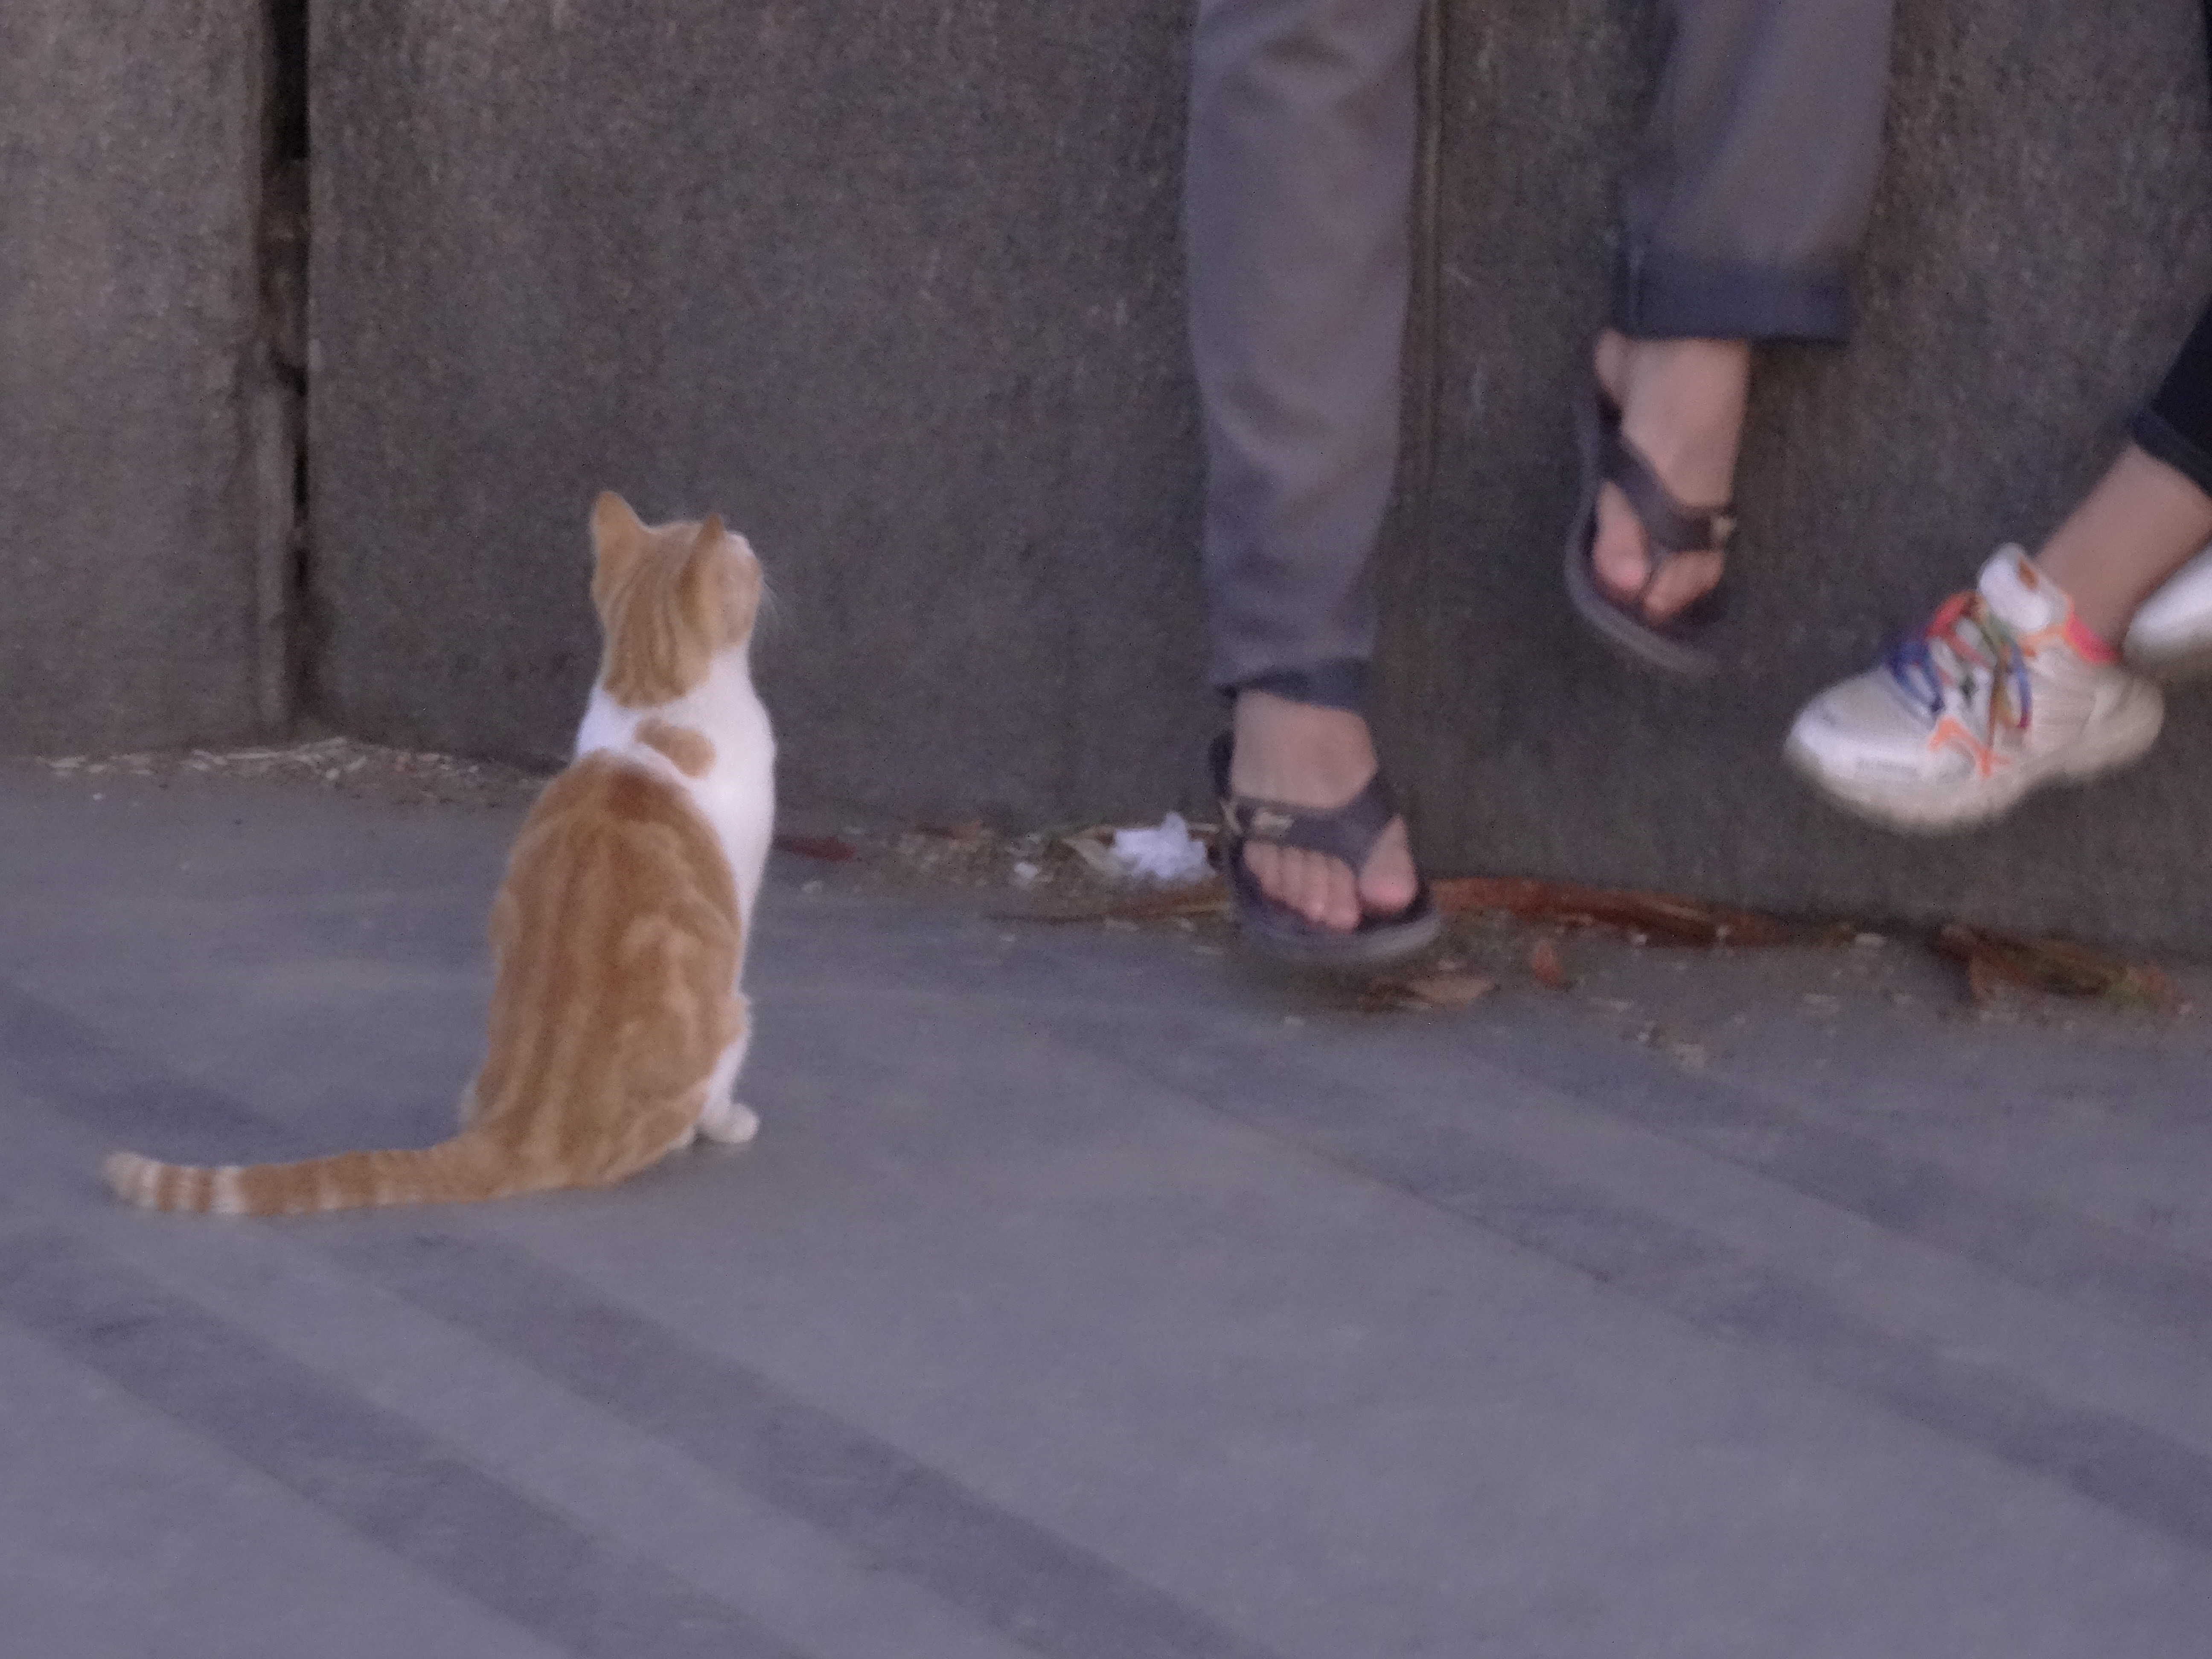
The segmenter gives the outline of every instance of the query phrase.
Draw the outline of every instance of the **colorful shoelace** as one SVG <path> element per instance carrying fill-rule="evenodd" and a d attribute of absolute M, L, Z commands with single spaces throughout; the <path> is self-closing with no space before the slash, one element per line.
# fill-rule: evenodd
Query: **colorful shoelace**
<path fill-rule="evenodd" d="M 2011 629 L 1994 613 L 1978 591 L 1970 590 L 1947 599 L 1923 633 L 1898 643 L 1887 658 L 1887 670 L 1905 695 L 1924 706 L 1931 720 L 1942 718 L 1950 691 L 1956 687 L 1962 702 L 1971 710 L 1977 689 L 1973 680 L 1977 671 L 1989 676 L 1987 738 L 1993 740 L 2000 723 L 2024 732 L 2032 716 L 2032 690 L 2025 654 Z"/>

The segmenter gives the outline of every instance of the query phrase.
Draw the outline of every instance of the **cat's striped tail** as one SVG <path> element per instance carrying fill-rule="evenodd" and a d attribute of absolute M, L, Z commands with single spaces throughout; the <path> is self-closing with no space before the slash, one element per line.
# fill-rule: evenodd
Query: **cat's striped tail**
<path fill-rule="evenodd" d="M 105 1161 L 102 1173 L 118 1196 L 138 1206 L 159 1210 L 248 1215 L 294 1215 L 392 1205 L 481 1200 L 562 1184 L 516 1158 L 509 1149 L 477 1133 L 470 1131 L 428 1148 L 345 1153 L 292 1163 L 202 1168 L 167 1164 L 129 1152 L 115 1152 Z"/>

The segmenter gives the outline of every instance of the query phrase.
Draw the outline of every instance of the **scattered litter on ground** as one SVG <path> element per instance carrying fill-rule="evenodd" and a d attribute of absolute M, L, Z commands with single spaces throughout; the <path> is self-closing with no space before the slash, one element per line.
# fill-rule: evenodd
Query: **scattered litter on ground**
<path fill-rule="evenodd" d="M 1089 831 L 1063 837 L 1061 844 L 1077 855 L 1085 868 L 1095 878 L 1110 883 L 1119 882 L 1125 873 L 1121 863 L 1098 831 Z"/>
<path fill-rule="evenodd" d="M 1073 854 L 1090 874 L 1102 882 L 1125 885 L 1144 882 L 1174 886 L 1202 880 L 1210 873 L 1211 861 L 1207 836 L 1197 834 L 1178 812 L 1170 811 L 1157 826 L 1097 825 L 1060 837 L 1060 844 Z"/>
<path fill-rule="evenodd" d="M 100 757 L 64 757 L 40 763 L 57 777 L 144 779 L 163 787 L 177 781 L 197 778 L 275 780 L 311 783 L 343 793 L 404 804 L 465 805 L 499 807 L 526 804 L 541 790 L 550 772 L 439 753 L 404 750 L 341 737 L 316 741 L 232 749 L 139 752 Z"/>
<path fill-rule="evenodd" d="M 1854 983 L 1871 971 L 1889 981 L 1920 953 L 1884 951 L 1888 943 L 1921 943 L 1963 968 L 1968 997 L 1984 1012 L 2029 1012 L 2024 995 L 2095 1000 L 2114 1009 L 2185 1014 L 2180 990 L 2159 968 L 2064 939 L 2019 939 L 1954 923 L 1934 931 L 1788 918 L 1659 893 L 1524 878 L 1466 877 L 1435 880 L 1436 901 L 1453 922 L 1445 948 L 1419 963 L 1354 993 L 1351 1006 L 1367 1009 L 1463 1007 L 1516 978 L 1519 963 L 1535 983 L 1558 992 L 1577 987 L 1564 960 L 1557 930 L 1596 928 L 1631 946 L 1854 946 L 1831 962 L 1857 961 Z M 1169 813 L 1157 825 L 1096 825 L 1002 835 L 982 820 L 777 836 L 779 852 L 836 867 L 839 883 L 1018 890 L 1022 908 L 993 913 L 997 920 L 1128 928 L 1160 925 L 1182 932 L 1202 955 L 1220 955 L 1230 942 L 1228 893 L 1207 858 L 1213 828 Z M 51 758 L 37 763 L 53 776 L 94 784 L 94 799 L 118 780 L 145 780 L 160 787 L 198 779 L 262 779 L 398 805 L 454 805 L 518 810 L 533 799 L 552 771 L 332 738 L 293 744 Z M 1866 991 L 1892 1007 L 1942 1004 L 1941 994 L 1869 982 Z M 1826 1022 L 1845 1000 L 1826 993 L 1805 993 L 1799 1006 Z M 1594 995 L 1595 1008 L 1626 1012 L 1631 1004 Z M 1692 1043 L 1674 1056 L 1687 1066 L 1705 1063 Z M 1594 991 L 1615 970 L 1592 965 Z M 820 879 L 807 879 L 804 892 L 823 891 Z"/>
<path fill-rule="evenodd" d="M 1462 971 L 1443 971 L 1404 978 L 1379 978 L 1370 984 L 1360 997 L 1360 1006 L 1370 1011 L 1429 1011 L 1467 1007 L 1498 988 L 1496 979 Z"/>
<path fill-rule="evenodd" d="M 1988 933 L 1954 922 L 1939 930 L 1933 941 L 1936 951 L 1965 964 L 1970 994 L 1977 1004 L 1987 1004 L 2007 986 L 2069 996 L 2100 999 L 2120 1006 L 2163 1010 L 2172 1008 L 2179 999 L 2170 981 L 2156 969 L 2130 963 L 2113 954 L 2062 939 L 2019 940 Z"/>
<path fill-rule="evenodd" d="M 1126 874 L 1165 884 L 1185 884 L 1205 878 L 1210 870 L 1207 844 L 1193 835 L 1182 815 L 1172 811 L 1155 827 L 1115 830 L 1109 850 Z"/>
<path fill-rule="evenodd" d="M 1012 915 L 1009 919 L 1060 924 L 1157 921 L 1182 917 L 1198 918 L 1225 916 L 1229 906 L 1226 888 L 1217 878 L 1182 888 L 1036 908 Z"/>

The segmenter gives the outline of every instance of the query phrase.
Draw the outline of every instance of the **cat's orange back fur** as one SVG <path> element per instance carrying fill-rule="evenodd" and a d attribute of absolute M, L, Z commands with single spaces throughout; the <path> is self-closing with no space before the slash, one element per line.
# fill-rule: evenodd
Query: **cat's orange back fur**
<path fill-rule="evenodd" d="M 462 1133 L 431 1148 L 349 1153 L 295 1163 L 213 1169 L 170 1165 L 126 1152 L 112 1157 L 105 1172 L 121 1196 L 149 1208 L 289 1215 L 398 1203 L 478 1200 L 529 1191 L 606 1185 L 641 1170 L 693 1137 L 718 1067 L 744 1034 L 748 1008 L 736 988 L 744 938 L 739 890 L 722 839 L 684 787 L 643 757 L 587 751 L 548 786 L 526 817 L 493 907 L 489 928 L 495 971 L 484 1060 L 464 1101 Z M 715 658 L 749 634 L 759 591 L 757 565 L 717 520 L 649 530 L 605 496 L 593 519 L 599 554 L 592 592 L 607 637 L 600 688 L 628 708 L 671 704 L 701 683 Z M 691 778 L 713 765 L 716 749 L 708 733 L 658 718 L 640 727 L 638 741 Z"/>

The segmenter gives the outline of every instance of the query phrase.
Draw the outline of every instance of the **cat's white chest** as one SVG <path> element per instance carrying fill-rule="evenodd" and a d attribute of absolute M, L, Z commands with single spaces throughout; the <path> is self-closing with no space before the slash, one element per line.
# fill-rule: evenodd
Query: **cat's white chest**
<path fill-rule="evenodd" d="M 744 652 L 725 653 L 702 684 L 674 702 L 646 710 L 623 708 L 595 687 L 578 732 L 577 755 L 610 751 L 646 767 L 684 791 L 712 827 L 732 871 L 747 936 L 772 842 L 775 812 L 775 740 L 767 713 L 752 686 Z M 639 740 L 638 728 L 653 720 L 703 736 L 712 746 L 712 760 L 702 774 L 687 774 L 659 750 Z"/>

